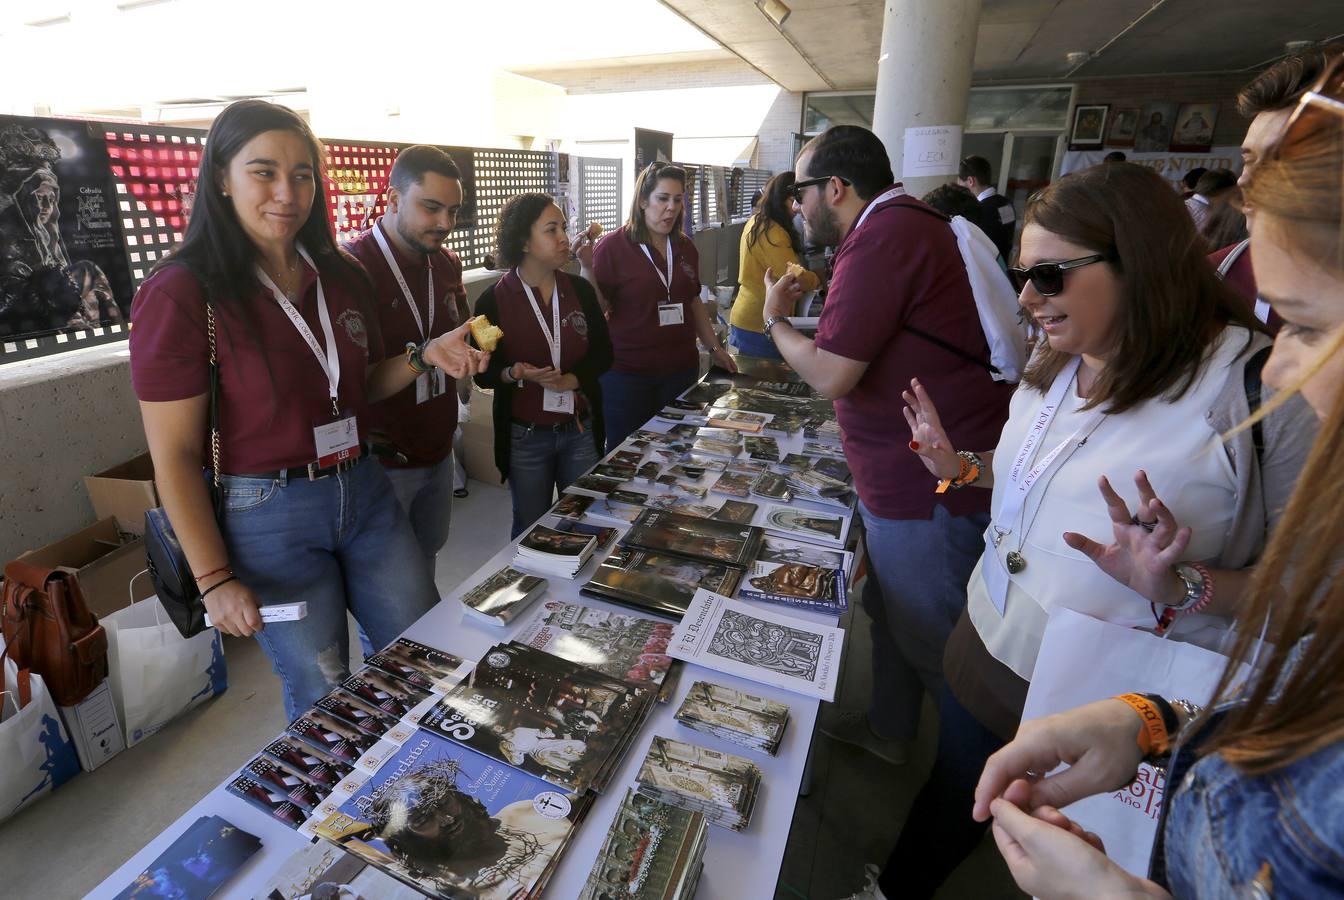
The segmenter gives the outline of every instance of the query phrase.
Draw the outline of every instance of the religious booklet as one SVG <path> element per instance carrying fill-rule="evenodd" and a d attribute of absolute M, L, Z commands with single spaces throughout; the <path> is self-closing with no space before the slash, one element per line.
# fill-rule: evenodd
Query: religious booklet
<path fill-rule="evenodd" d="M 789 605 L 838 616 L 848 609 L 847 578 L 843 568 L 792 563 L 765 562 L 758 559 L 747 572 L 737 594 L 738 598 Z"/>
<path fill-rule="evenodd" d="M 596 538 L 595 552 L 608 549 L 620 532 L 617 528 L 597 525 L 577 519 L 561 519 L 551 526 L 556 530 L 576 534 L 590 535 Z"/>
<path fill-rule="evenodd" d="M 759 507 L 753 503 L 735 500 L 727 500 L 709 517 L 717 520 L 739 524 L 750 524 L 753 520 Z"/>
<path fill-rule="evenodd" d="M 326 840 L 305 844 L 288 858 L 255 894 L 258 900 L 362 900 L 422 900 L 424 893 L 403 884 L 365 860 L 352 855 Z"/>
<path fill-rule="evenodd" d="M 713 410 L 708 419 L 709 426 L 715 428 L 732 429 L 755 434 L 761 432 L 772 417 L 764 414 L 742 411 Z"/>
<path fill-rule="evenodd" d="M 635 615 L 613 612 L 579 604 L 552 600 L 543 603 L 534 620 L 523 626 L 515 641 L 575 663 L 583 664 L 609 676 L 653 688 L 663 685 L 676 664 L 665 652 L 674 626 L 669 623 Z"/>
<path fill-rule="evenodd" d="M 729 458 L 735 458 L 742 452 L 742 447 L 734 443 L 704 438 L 696 440 L 691 446 L 691 451 L 708 455 Z"/>
<path fill-rule="evenodd" d="M 226 791 L 258 809 L 267 815 L 296 830 L 308 819 L 308 812 L 289 798 L 287 791 L 258 780 L 245 772 L 233 779 L 226 787 Z"/>
<path fill-rule="evenodd" d="M 600 463 L 592 469 L 592 474 L 600 477 L 609 478 L 622 482 L 632 480 L 636 471 L 636 466 L 613 461 L 613 462 Z"/>
<path fill-rule="evenodd" d="M 757 561 L 772 563 L 792 563 L 839 570 L 844 573 L 846 586 L 853 581 L 854 555 L 851 551 L 824 548 L 816 544 L 804 541 L 799 541 L 767 534 L 757 555 Z"/>
<path fill-rule="evenodd" d="M 398 638 L 377 654 L 366 659 L 365 663 L 413 685 L 442 693 L 455 684 L 471 669 L 471 663 L 462 658 L 406 638 Z"/>
<path fill-rule="evenodd" d="M 388 715 L 399 719 L 409 715 L 428 698 L 434 694 L 431 690 L 402 681 L 372 666 L 365 666 L 342 683 L 341 687 L 361 700 Z"/>
<path fill-rule="evenodd" d="M 288 734 L 339 759 L 352 763 L 377 741 L 377 737 L 325 711 L 313 707 L 289 725 Z"/>
<path fill-rule="evenodd" d="M 568 533 L 539 523 L 532 526 L 520 539 L 512 565 L 566 578 L 574 578 L 592 555 L 596 546 L 596 538 L 592 535 Z"/>
<path fill-rule="evenodd" d="M 538 896 L 591 802 L 558 789 L 544 781 L 422 728 L 336 811 L 314 827 L 317 835 L 436 898 L 506 900 Z"/>
<path fill-rule="evenodd" d="M 314 785 L 298 773 L 272 757 L 263 755 L 252 759 L 243 769 L 243 774 L 248 776 L 274 790 L 284 793 L 287 799 L 309 815 L 329 792 Z"/>
<path fill-rule="evenodd" d="M 273 741 L 264 748 L 263 753 L 287 766 L 314 784 L 328 791 L 352 771 L 352 765 L 320 750 L 286 736 Z"/>
<path fill-rule="evenodd" d="M 708 734 L 743 747 L 773 755 L 777 752 L 790 717 L 788 705 L 709 682 L 697 681 L 691 687 L 675 716 L 676 721 L 688 728 Z"/>
<path fill-rule="evenodd" d="M 723 595 L 699 589 L 681 622 L 675 629 L 668 653 L 683 661 L 830 702 L 834 700 L 839 675 L 844 636 L 842 629 L 791 617 L 773 611 L 746 606 Z"/>
<path fill-rule="evenodd" d="M 598 496 L 604 496 L 619 488 L 623 481 L 589 473 L 579 477 L 565 490 L 569 492 L 580 492 Z"/>
<path fill-rule="evenodd" d="M 460 598 L 468 615 L 478 621 L 502 627 L 512 621 L 546 591 L 549 582 L 544 578 L 527 574 L 507 565 L 487 578 Z"/>
<path fill-rule="evenodd" d="M 315 704 L 315 708 L 331 715 L 357 728 L 361 731 L 375 738 L 380 737 L 396 723 L 396 717 L 387 714 L 365 703 L 343 689 L 338 688 L 318 700 Z"/>
<path fill-rule="evenodd" d="M 740 831 L 749 826 L 761 783 L 761 772 L 758 766 L 746 758 L 674 740 L 656 735 L 636 778 L 639 791 L 663 802 L 703 813 L 711 824 Z"/>
<path fill-rule="evenodd" d="M 622 546 L 639 548 L 667 554 L 743 568 L 754 558 L 763 537 L 763 531 L 759 528 L 709 519 L 703 519 L 662 510 L 652 509 L 644 511 L 620 541 Z"/>
<path fill-rule="evenodd" d="M 767 531 L 793 538 L 809 541 L 837 548 L 843 548 L 847 539 L 851 520 L 851 516 L 790 506 L 773 506 L 766 506 L 762 525 Z"/>
<path fill-rule="evenodd" d="M 768 499 L 786 502 L 792 500 L 792 495 L 783 476 L 771 472 L 767 472 L 762 474 L 753 481 L 750 490 L 751 494 Z"/>
<path fill-rule="evenodd" d="M 586 510 L 594 501 L 594 497 L 584 494 L 564 493 L 554 507 L 550 510 L 551 514 L 567 518 L 576 518 L 583 515 Z"/>
<path fill-rule="evenodd" d="M 211 815 L 197 819 L 141 872 L 124 890 L 117 894 L 115 900 L 137 900 L 141 898 L 171 897 L 175 900 L 204 900 L 219 891 L 261 848 L 261 841 L 255 836 L 243 831 L 219 816 Z"/>
<path fill-rule="evenodd" d="M 581 589 L 581 593 L 641 611 L 677 619 L 684 613 L 698 587 L 704 587 L 722 593 L 731 593 L 739 583 L 741 570 L 721 564 L 672 556 L 628 547 L 614 552 L 599 565 L 593 576 Z"/>
<path fill-rule="evenodd" d="M 703 868 L 703 856 L 708 843 L 707 822 L 701 813 L 676 807 L 628 789 L 603 841 L 594 865 L 577 900 L 691 900 L 695 895 Z"/>
<path fill-rule="evenodd" d="M 751 459 L 774 463 L 778 462 L 780 458 L 780 451 L 778 443 L 775 438 L 766 436 L 753 436 L 749 435 L 744 438 L 744 445 Z"/>
<path fill-rule="evenodd" d="M 731 472 L 723 472 L 711 488 L 711 491 L 739 498 L 749 497 L 752 484 L 756 481 L 756 476 Z"/>

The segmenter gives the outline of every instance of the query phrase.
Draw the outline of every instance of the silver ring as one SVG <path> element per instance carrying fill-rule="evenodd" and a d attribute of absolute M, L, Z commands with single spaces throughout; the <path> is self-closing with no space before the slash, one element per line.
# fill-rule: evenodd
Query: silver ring
<path fill-rule="evenodd" d="M 1142 521 L 1135 514 L 1132 518 L 1132 523 L 1143 528 L 1147 532 L 1152 533 L 1159 523 L 1155 521 L 1150 523 Z"/>

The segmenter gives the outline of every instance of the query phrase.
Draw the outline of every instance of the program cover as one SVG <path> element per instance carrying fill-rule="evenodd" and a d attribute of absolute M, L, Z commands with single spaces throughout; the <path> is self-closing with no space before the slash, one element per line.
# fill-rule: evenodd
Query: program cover
<path fill-rule="evenodd" d="M 600 477 L 609 478 L 622 482 L 630 481 L 634 477 L 636 469 L 635 465 L 630 465 L 617 462 L 600 463 L 592 469 L 592 474 Z"/>
<path fill-rule="evenodd" d="M 481 900 L 514 900 L 531 895 L 563 849 L 587 805 L 575 797 L 525 773 L 422 729 L 339 809 L 316 828 L 317 834 L 436 897 Z"/>
<path fill-rule="evenodd" d="M 655 462 L 650 461 L 639 466 L 636 476 L 640 479 L 651 482 L 657 479 L 661 471 L 659 465 Z"/>
<path fill-rule="evenodd" d="M 271 757 L 267 756 L 260 756 L 251 760 L 243 769 L 243 773 L 275 790 L 283 791 L 289 800 L 309 814 L 313 811 L 329 791 L 320 790 L 298 773 Z"/>
<path fill-rule="evenodd" d="M 582 515 L 594 501 L 593 497 L 587 495 L 566 493 L 562 495 L 560 499 L 552 509 L 551 513 L 558 516 L 569 518 L 576 518 Z"/>
<path fill-rule="evenodd" d="M 704 812 L 711 823 L 740 830 L 749 824 L 761 778 L 759 766 L 744 757 L 674 740 L 656 735 L 636 778 L 640 790 L 666 802 Z"/>
<path fill-rule="evenodd" d="M 761 475 L 753 482 L 750 490 L 751 494 L 769 499 L 787 502 L 792 499 L 792 492 L 788 489 L 786 479 L 777 474 L 768 472 Z"/>
<path fill-rule="evenodd" d="M 546 590 L 548 583 L 545 578 L 527 574 L 506 565 L 460 598 L 468 614 L 480 621 L 499 626 L 506 625 L 526 609 Z M 557 531 L 570 531 L 561 528 L 557 525 Z"/>
<path fill-rule="evenodd" d="M 519 555 L 524 557 L 545 559 L 558 557 L 574 559 L 586 556 L 595 544 L 594 536 L 563 532 L 541 524 L 536 524 L 519 541 Z"/>
<path fill-rule="evenodd" d="M 753 503 L 734 500 L 726 500 L 710 518 L 737 524 L 751 524 L 759 507 Z"/>
<path fill-rule="evenodd" d="M 662 510 L 651 509 L 644 511 L 621 540 L 621 544 L 673 555 L 719 563 L 736 567 L 744 567 L 753 559 L 763 537 L 763 531 L 755 527 L 692 517 Z"/>
<path fill-rule="evenodd" d="M 844 634 L 840 629 L 740 604 L 722 595 L 700 589 L 674 633 L 668 654 L 684 661 L 833 703 L 839 673 Z"/>
<path fill-rule="evenodd" d="M 716 410 L 708 419 L 708 425 L 713 428 L 731 429 L 744 432 L 757 433 L 762 431 L 771 417 L 763 414 L 743 411 L 739 410 L 735 411 Z"/>
<path fill-rule="evenodd" d="M 317 708 L 313 708 L 290 724 L 287 734 L 351 765 L 376 742 L 376 738 L 347 723 Z"/>
<path fill-rule="evenodd" d="M 587 515 L 591 518 L 617 522 L 633 522 L 643 511 L 643 507 L 601 499 L 596 501 L 588 508 Z"/>
<path fill-rule="evenodd" d="M 613 462 L 627 465 L 638 466 L 643 458 L 643 454 L 642 450 L 622 449 L 615 452 L 610 456 Z"/>
<path fill-rule="evenodd" d="M 673 625 L 644 617 L 606 611 L 574 603 L 552 600 L 544 603 L 533 621 L 526 625 L 516 638 L 516 642 L 592 668 L 606 675 L 653 688 L 664 682 L 674 662 L 665 654 Z"/>
<path fill-rule="evenodd" d="M 675 717 L 678 722 L 688 727 L 731 739 L 743 745 L 761 749 L 773 755 L 777 750 L 790 717 L 790 710 L 787 705 L 709 682 L 697 681 L 692 685 Z"/>
<path fill-rule="evenodd" d="M 256 894 L 257 900 L 421 900 L 425 896 L 419 891 L 403 884 L 366 861 L 350 854 L 326 841 L 305 844 L 290 857 Z"/>
<path fill-rule="evenodd" d="M 115 900 L 148 900 L 168 897 L 177 900 L 203 900 L 213 895 L 233 877 L 261 847 L 261 841 L 218 816 L 210 815 L 196 820 L 140 873 L 130 885 L 116 896 Z"/>
<path fill-rule="evenodd" d="M 406 638 L 401 638 L 387 646 L 379 653 L 365 660 L 365 664 L 374 666 L 412 684 L 432 690 L 442 691 L 454 684 L 470 669 L 470 663 L 457 656 Z"/>
<path fill-rule="evenodd" d="M 729 594 L 739 582 L 741 571 L 724 565 L 659 554 L 633 548 L 622 548 L 614 552 L 599 565 L 591 580 L 580 589 L 582 593 L 643 611 L 676 618 L 683 614 L 698 586 Z"/>
<path fill-rule="evenodd" d="M 388 715 L 399 719 L 406 716 L 432 694 L 430 690 L 403 682 L 374 667 L 366 666 L 342 683 L 341 687 L 361 700 Z"/>
<path fill-rule="evenodd" d="M 703 866 L 703 856 L 707 841 L 707 825 L 703 814 L 669 805 L 628 788 L 578 900 L 689 900 L 694 894 L 694 888 Z"/>
<path fill-rule="evenodd" d="M 852 473 L 846 462 L 842 459 L 822 457 L 812 462 L 812 470 L 847 484 L 852 480 Z"/>
<path fill-rule="evenodd" d="M 571 492 L 579 491 L 601 496 L 607 495 L 612 491 L 618 489 L 623 481 L 591 474 L 585 474 L 573 482 L 566 490 Z"/>
<path fill-rule="evenodd" d="M 790 605 L 835 615 L 841 614 L 848 608 L 845 572 L 840 568 L 811 566 L 799 563 L 782 563 L 764 562 L 757 560 L 742 581 L 738 594 L 740 598 Z"/>
<path fill-rule="evenodd" d="M 803 540 L 811 541 L 843 549 L 848 535 L 851 517 L 814 510 L 781 506 L 767 506 L 762 524 L 766 530 Z"/>
<path fill-rule="evenodd" d="M 733 497 L 744 498 L 750 495 L 750 489 L 755 480 L 755 476 L 730 472 L 724 472 L 712 486 L 711 491 L 728 495 Z"/>
<path fill-rule="evenodd" d="M 242 774 L 229 783 L 226 787 L 227 792 L 232 794 L 293 829 L 298 829 L 308 817 L 304 809 L 290 800 L 285 791 L 262 782 L 247 774 Z"/>
<path fill-rule="evenodd" d="M 396 718 L 362 702 L 357 697 L 342 689 L 338 688 L 318 700 L 315 705 L 316 709 L 329 713 L 375 738 L 380 737 L 396 723 Z"/>
<path fill-rule="evenodd" d="M 588 535 L 596 538 L 595 552 L 607 549 L 620 532 L 617 528 L 601 526 L 575 519 L 561 519 L 552 526 L 557 530 L 570 533 Z"/>
<path fill-rule="evenodd" d="M 691 446 L 692 451 L 709 455 L 735 459 L 741 452 L 742 448 L 736 444 L 709 439 L 697 439 Z"/>
<path fill-rule="evenodd" d="M 847 585 L 853 580 L 854 555 L 851 551 L 826 549 L 816 544 L 804 541 L 798 541 L 767 534 L 758 553 L 757 559 L 762 562 L 795 563 L 840 569 L 844 572 Z"/>
<path fill-rule="evenodd" d="M 744 438 L 744 444 L 750 459 L 776 463 L 780 458 L 780 452 L 777 440 L 771 437 L 757 437 L 749 435 Z"/>
<path fill-rule="evenodd" d="M 329 791 L 352 771 L 352 766 L 330 755 L 297 741 L 282 738 L 273 741 L 264 748 L 263 753 L 279 761 L 311 782 Z"/>

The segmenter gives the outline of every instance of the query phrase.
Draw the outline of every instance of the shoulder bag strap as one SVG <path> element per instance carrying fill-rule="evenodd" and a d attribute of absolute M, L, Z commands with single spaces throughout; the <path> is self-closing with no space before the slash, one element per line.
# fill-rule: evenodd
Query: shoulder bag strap
<path fill-rule="evenodd" d="M 1254 416 L 1260 407 L 1262 398 L 1262 370 L 1272 350 L 1272 345 L 1263 348 L 1252 355 L 1247 361 L 1244 368 L 1244 386 L 1250 415 Z M 1263 458 L 1265 447 L 1263 421 L 1256 421 L 1251 428 L 1253 445 L 1258 463 L 1263 468 Z"/>

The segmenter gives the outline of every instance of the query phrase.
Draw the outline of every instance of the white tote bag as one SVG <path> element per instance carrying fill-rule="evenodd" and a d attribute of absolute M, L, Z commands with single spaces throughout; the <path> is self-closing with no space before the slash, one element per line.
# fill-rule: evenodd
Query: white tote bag
<path fill-rule="evenodd" d="M 188 639 L 184 639 L 168 617 L 157 597 L 150 597 L 99 619 L 108 636 L 111 689 L 128 748 L 159 730 L 176 717 L 227 689 L 227 670 L 219 631 L 211 627 Z"/>
<path fill-rule="evenodd" d="M 0 820 L 5 819 L 46 794 L 80 772 L 80 766 L 73 743 L 66 730 L 53 700 L 41 677 L 34 672 L 27 675 L 27 700 L 22 702 L 17 665 L 7 656 L 4 660 L 4 695 L 0 697 L 4 712 L 0 716 Z"/>
<path fill-rule="evenodd" d="M 1209 701 L 1227 661 L 1225 656 L 1192 644 L 1159 638 L 1149 633 L 1109 623 L 1060 607 L 1051 614 L 1031 681 L 1023 716 L 1025 721 L 1128 692 L 1153 693 L 1171 699 L 1182 698 L 1204 706 Z M 1109 857 L 1129 872 L 1145 878 L 1165 791 L 1164 773 L 1144 763 L 1134 782 L 1115 792 L 1093 796 L 1064 808 L 1064 813 L 1103 839 Z"/>

